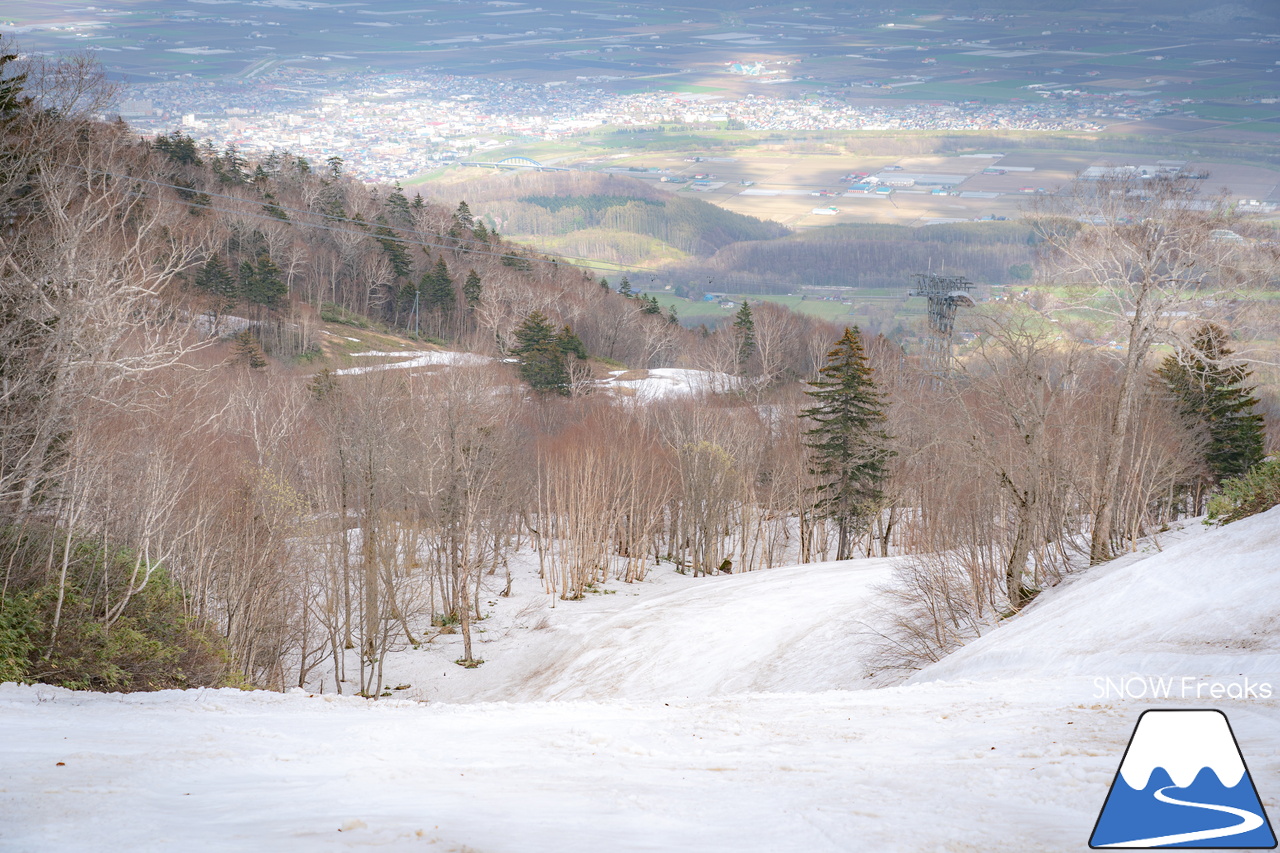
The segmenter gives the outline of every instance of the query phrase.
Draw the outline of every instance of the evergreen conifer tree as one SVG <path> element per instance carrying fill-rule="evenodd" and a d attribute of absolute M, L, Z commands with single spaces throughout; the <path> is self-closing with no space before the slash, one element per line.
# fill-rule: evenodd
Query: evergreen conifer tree
<path fill-rule="evenodd" d="M 220 158 L 213 164 L 221 182 L 233 184 L 243 184 L 248 182 L 249 176 L 245 168 L 249 163 L 239 152 L 234 144 L 228 144 Z"/>
<path fill-rule="evenodd" d="M 26 73 L 14 74 L 7 73 L 5 66 L 19 58 L 17 54 L 0 55 L 0 120 L 4 120 L 9 118 L 32 103 L 31 97 L 23 94 L 22 90 L 27 78 Z"/>
<path fill-rule="evenodd" d="M 438 309 L 447 312 L 452 311 L 455 306 L 456 296 L 447 265 L 442 254 L 438 259 L 432 270 L 424 275 L 421 283 L 422 295 L 422 307 L 425 311 Z"/>
<path fill-rule="evenodd" d="M 232 362 L 257 370 L 265 368 L 268 363 L 262 348 L 253 334 L 249 329 L 245 329 L 234 337 Z"/>
<path fill-rule="evenodd" d="M 324 368 L 313 377 L 312 381 L 308 384 L 308 388 L 317 400 L 322 400 L 328 398 L 337 393 L 340 389 L 338 378 L 330 368 Z"/>
<path fill-rule="evenodd" d="M 489 231 L 482 220 L 476 219 L 473 231 L 476 240 L 486 243 L 489 241 L 490 237 Z"/>
<path fill-rule="evenodd" d="M 465 201 L 460 201 L 454 217 L 458 225 L 469 230 L 474 227 L 474 220 L 468 205 Z"/>
<path fill-rule="evenodd" d="M 635 295 L 628 277 L 624 275 L 621 281 L 618 292 L 625 297 L 631 298 Z"/>
<path fill-rule="evenodd" d="M 565 324 L 556 340 L 561 352 L 567 355 L 571 354 L 580 360 L 588 359 L 588 353 L 583 343 L 570 326 Z"/>
<path fill-rule="evenodd" d="M 542 312 L 536 311 L 527 316 L 515 332 L 516 345 L 511 352 L 520 359 L 519 373 L 522 380 L 538 391 L 568 396 L 570 388 L 570 380 L 563 347 L 565 343 Z"/>
<path fill-rule="evenodd" d="M 397 278 L 403 278 L 409 275 L 411 268 L 411 264 L 403 243 L 398 238 L 394 231 L 390 228 L 385 217 L 380 215 L 376 221 L 375 234 L 387 257 Z"/>
<path fill-rule="evenodd" d="M 284 222 L 289 220 L 287 213 L 278 205 L 274 196 L 270 191 L 264 191 L 263 195 L 264 201 L 263 208 L 265 213 Z"/>
<path fill-rule="evenodd" d="M 238 269 L 238 295 L 246 300 L 251 299 L 250 295 L 254 290 L 255 270 L 253 262 L 247 259 L 245 259 L 240 262 Z"/>
<path fill-rule="evenodd" d="M 195 279 L 195 286 L 219 298 L 220 302 L 227 306 L 233 303 L 239 294 L 239 287 L 235 278 L 216 252 L 201 268 L 197 273 Z"/>
<path fill-rule="evenodd" d="M 474 308 L 478 307 L 481 301 L 482 293 L 482 285 L 481 278 L 475 270 L 470 269 L 463 285 L 463 294 L 466 305 L 470 308 Z"/>
<path fill-rule="evenodd" d="M 400 224 L 407 224 L 410 220 L 410 203 L 404 194 L 399 182 L 395 182 L 393 190 L 387 199 L 386 204 L 389 215 Z"/>
<path fill-rule="evenodd" d="M 813 473 L 819 478 L 817 510 L 836 523 L 838 534 L 837 560 L 850 559 L 856 539 L 863 532 L 880 505 L 887 464 L 894 453 L 889 447 L 890 438 L 884 428 L 885 418 L 882 398 L 865 355 L 858 328 L 847 329 L 827 356 L 827 364 L 820 369 L 821 376 L 806 393 L 816 401 L 816 405 L 800 413 L 815 424 L 806 433 Z"/>
<path fill-rule="evenodd" d="M 166 135 L 158 135 L 152 144 L 155 149 L 166 154 L 171 161 L 182 165 L 188 165 L 203 166 L 203 161 L 199 155 L 197 145 L 193 138 L 183 134 L 177 129 Z M 0 104 L 4 103 L 2 97 L 0 97 Z"/>
<path fill-rule="evenodd" d="M 418 325 L 418 313 L 421 309 L 420 303 L 423 285 L 427 278 L 425 275 L 417 284 L 406 282 L 400 286 L 396 293 L 396 309 L 400 316 L 406 317 L 405 323 L 417 334 L 419 330 Z"/>
<path fill-rule="evenodd" d="M 733 333 L 737 343 L 736 355 L 737 369 L 740 374 L 744 373 L 756 350 L 756 339 L 753 319 L 749 305 L 745 300 L 736 315 L 733 325 Z"/>
<path fill-rule="evenodd" d="M 268 253 L 264 252 L 258 256 L 256 264 L 245 260 L 240 265 L 241 288 L 244 298 L 251 302 L 271 307 L 276 307 L 280 299 L 287 294 L 287 288 L 281 277 L 281 272 Z"/>
<path fill-rule="evenodd" d="M 1164 386 L 1177 402 L 1180 413 L 1192 427 L 1204 431 L 1207 441 L 1203 458 L 1212 484 L 1244 474 L 1264 457 L 1264 417 L 1254 409 L 1258 402 L 1245 383 L 1251 374 L 1242 364 L 1230 362 L 1234 351 L 1227 346 L 1229 336 L 1224 328 L 1208 322 L 1198 330 L 1187 353 L 1168 355 L 1156 372 Z"/>

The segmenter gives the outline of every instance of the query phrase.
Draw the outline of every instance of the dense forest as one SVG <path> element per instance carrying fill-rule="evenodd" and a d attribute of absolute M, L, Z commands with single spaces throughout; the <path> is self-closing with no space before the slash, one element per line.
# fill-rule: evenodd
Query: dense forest
<path fill-rule="evenodd" d="M 734 242 L 777 239 L 790 232 L 780 224 L 728 211 L 699 199 L 674 195 L 641 180 L 622 175 L 587 172 L 530 172 L 497 175 L 465 184 L 470 201 L 484 207 L 488 223 L 508 233 L 543 244 L 543 238 L 555 238 L 556 245 L 566 254 L 633 264 L 687 255 L 703 258 Z M 433 188 L 438 195 L 447 188 Z"/>
<path fill-rule="evenodd" d="M 478 665 L 469 642 L 485 596 L 501 595 L 510 555 L 536 552 L 547 599 L 573 601 L 606 575 L 637 582 L 662 561 L 695 576 L 870 553 L 901 557 L 883 641 L 884 668 L 906 670 L 997 624 L 1078 565 L 1111 557 L 1180 515 L 1199 512 L 1223 482 L 1235 513 L 1277 476 L 1262 459 L 1264 423 L 1228 317 L 1211 314 L 1233 303 L 1205 295 L 1275 284 L 1274 246 L 1215 242 L 1213 232 L 1235 225 L 1230 209 L 1177 207 L 1115 187 L 1060 201 L 1036 221 L 1044 277 L 1103 302 L 1124 349 L 1101 349 L 1064 334 L 1030 301 L 990 305 L 973 320 L 982 333 L 963 359 L 905 353 L 890 341 L 817 322 L 769 304 L 743 304 L 733 322 L 711 333 L 683 329 L 622 277 L 613 284 L 500 238 L 465 204 L 441 205 L 348 181 L 337 158 L 318 165 L 281 151 L 256 163 L 176 133 L 149 141 L 92 118 L 102 86 L 91 66 L 22 66 L 0 59 L 0 660 L 0 677 L 104 690 L 234 684 L 380 695 L 386 652 L 447 631 L 464 635 L 463 667 Z M 438 369 L 340 372 L 331 338 L 375 322 L 406 346 L 473 353 Z M 613 369 L 638 380 L 667 365 L 701 372 L 702 393 L 645 400 L 605 391 L 596 381 Z M 1070 213 L 1084 204 L 1103 211 L 1089 228 Z M 524 202 L 548 213 L 560 203 L 531 191 Z"/>

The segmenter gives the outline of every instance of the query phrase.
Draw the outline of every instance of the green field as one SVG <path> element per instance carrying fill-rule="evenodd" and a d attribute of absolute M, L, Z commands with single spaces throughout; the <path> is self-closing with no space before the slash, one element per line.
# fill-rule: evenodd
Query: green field
<path fill-rule="evenodd" d="M 1264 122 L 1253 122 L 1237 125 L 1232 128 L 1234 130 L 1264 133 L 1280 133 L 1280 122 Z"/>

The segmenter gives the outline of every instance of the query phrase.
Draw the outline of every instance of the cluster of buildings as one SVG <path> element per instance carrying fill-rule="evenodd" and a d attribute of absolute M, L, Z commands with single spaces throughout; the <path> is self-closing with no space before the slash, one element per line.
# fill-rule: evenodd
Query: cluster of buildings
<path fill-rule="evenodd" d="M 536 84 L 458 76 L 440 73 L 323 76 L 304 70 L 285 67 L 257 77 L 229 83 L 189 81 L 143 84 L 132 88 L 120 114 L 142 133 L 162 133 L 177 128 L 200 140 L 211 139 L 219 148 L 232 143 L 248 153 L 286 150 L 318 160 L 337 155 L 348 161 L 350 170 L 370 180 L 387 181 L 421 173 L 437 163 L 470 158 L 501 145 L 503 137 L 554 139 L 608 127 L 625 128 L 667 123 L 694 124 L 730 122 L 743 129 L 786 131 L 833 130 L 1100 130 L 1096 107 L 1062 100 L 998 104 L 892 102 L 854 105 L 836 97 L 787 98 L 750 95 L 732 100 L 708 94 L 691 95 L 664 91 L 623 94 L 580 83 Z"/>

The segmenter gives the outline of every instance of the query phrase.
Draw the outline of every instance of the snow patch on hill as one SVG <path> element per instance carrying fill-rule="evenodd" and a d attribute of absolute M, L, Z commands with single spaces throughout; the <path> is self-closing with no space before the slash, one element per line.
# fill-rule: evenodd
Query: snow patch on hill
<path fill-rule="evenodd" d="M 602 387 L 643 402 L 673 397 L 697 396 L 714 393 L 722 393 L 738 389 L 742 386 L 743 379 L 720 372 L 673 368 L 657 368 L 643 371 L 611 371 L 609 380 L 604 380 L 599 383 Z"/>
<path fill-rule="evenodd" d="M 402 359 L 402 360 L 375 365 L 347 368 L 333 371 L 335 375 L 356 375 L 391 369 L 408 369 L 433 365 L 456 366 L 476 366 L 492 362 L 491 358 L 473 353 L 450 351 L 399 351 L 395 352 L 365 351 L 352 353 L 352 357 L 381 357 Z"/>

